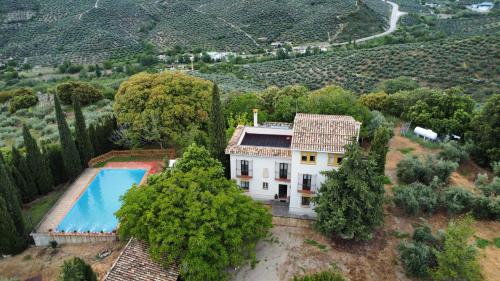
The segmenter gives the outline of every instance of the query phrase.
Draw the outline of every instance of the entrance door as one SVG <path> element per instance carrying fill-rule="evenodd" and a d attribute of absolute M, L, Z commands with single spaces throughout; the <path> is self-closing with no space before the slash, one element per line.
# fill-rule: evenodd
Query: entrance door
<path fill-rule="evenodd" d="M 287 197 L 287 192 L 288 186 L 283 184 L 280 184 L 279 187 L 279 199 L 285 199 L 286 201 Z"/>

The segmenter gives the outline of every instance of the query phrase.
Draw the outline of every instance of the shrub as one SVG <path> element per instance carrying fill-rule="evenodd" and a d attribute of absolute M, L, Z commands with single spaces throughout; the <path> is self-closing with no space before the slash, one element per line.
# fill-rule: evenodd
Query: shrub
<path fill-rule="evenodd" d="M 441 183 L 447 183 L 452 172 L 458 168 L 458 164 L 451 161 L 437 160 L 432 157 L 428 157 L 421 161 L 418 157 L 409 155 L 407 157 L 399 162 L 397 166 L 397 177 L 400 182 L 408 184 L 415 182 L 420 182 L 427 185 L 437 178 Z"/>
<path fill-rule="evenodd" d="M 474 198 L 473 205 L 473 209 L 472 211 L 475 218 L 480 219 L 500 220 L 500 197 L 494 197 L 478 196 Z"/>
<path fill-rule="evenodd" d="M 408 242 L 404 241 L 398 246 L 398 250 L 400 254 L 400 258 L 407 273 L 412 276 L 417 277 L 428 277 L 430 268 L 436 263 L 436 259 L 432 248 L 424 243 L 418 242 Z"/>
<path fill-rule="evenodd" d="M 434 175 L 433 173 L 433 178 L 436 177 L 443 183 L 447 183 L 450 176 L 452 172 L 456 170 L 458 167 L 458 163 L 450 161 L 440 160 L 436 161 L 433 166 L 434 170 L 433 168 Z"/>
<path fill-rule="evenodd" d="M 386 109 L 388 104 L 388 97 L 389 97 L 386 93 L 380 92 L 382 93 L 373 93 L 365 95 L 360 96 L 360 103 L 369 108 L 370 110 L 383 111 L 385 112 Z"/>
<path fill-rule="evenodd" d="M 83 260 L 76 257 L 70 260 L 65 261 L 62 267 L 60 275 L 60 281 L 97 281 L 97 276 L 93 271 L 90 265 L 89 265 Z"/>
<path fill-rule="evenodd" d="M 58 241 L 53 240 L 49 242 L 50 247 L 53 249 L 57 248 L 58 243 L 56 242 Z"/>
<path fill-rule="evenodd" d="M 477 179 L 475 183 L 475 184 L 481 191 L 484 195 L 489 196 L 493 196 L 500 195 L 500 177 L 495 176 L 490 183 L 489 181 L 488 183 L 488 178 L 486 174 L 480 174 Z"/>
<path fill-rule="evenodd" d="M 20 109 L 28 108 L 37 104 L 38 102 L 38 98 L 34 92 L 30 89 L 24 88 L 20 88 L 15 91 L 13 96 L 10 101 L 9 108 L 9 113 L 13 113 Z"/>
<path fill-rule="evenodd" d="M 414 182 L 419 182 L 427 184 L 432 180 L 432 171 L 430 167 L 424 163 L 419 160 L 416 156 L 407 156 L 397 164 L 397 176 L 400 183 L 410 184 Z M 427 158 L 426 161 L 429 162 L 429 158 Z"/>
<path fill-rule="evenodd" d="M 414 228 L 414 232 L 412 238 L 415 242 L 418 242 L 423 243 L 430 246 L 432 245 L 436 246 L 438 241 L 438 240 L 432 233 L 432 232 L 431 228 L 427 225 L 419 225 Z"/>
<path fill-rule="evenodd" d="M 443 203 L 446 207 L 448 211 L 453 214 L 459 214 L 471 210 L 473 206 L 474 200 L 474 195 L 469 191 L 462 188 L 455 187 L 451 187 L 444 192 L 443 197 Z"/>
<path fill-rule="evenodd" d="M 308 275 L 300 277 L 295 277 L 294 276 L 293 281 L 346 281 L 342 274 L 336 271 L 323 271 L 325 272 L 321 272 Z"/>
<path fill-rule="evenodd" d="M 455 141 L 451 141 L 442 145 L 442 150 L 438 153 L 438 158 L 459 163 L 464 161 L 468 159 L 469 155 L 467 147 L 461 146 Z"/>
<path fill-rule="evenodd" d="M 0 103 L 3 103 L 9 100 L 15 95 L 13 91 L 2 91 L 4 92 L 0 92 Z"/>
<path fill-rule="evenodd" d="M 93 103 L 103 98 L 102 93 L 95 87 L 88 83 L 77 81 L 69 81 L 71 82 L 62 83 L 57 86 L 57 93 L 62 103 L 67 105 L 72 104 L 72 98 L 75 94 L 79 99 L 81 104 L 85 105 Z"/>
<path fill-rule="evenodd" d="M 416 215 L 420 213 L 432 213 L 435 209 L 438 203 L 438 199 L 436 194 L 433 189 L 428 186 L 424 185 L 420 183 L 414 183 L 407 186 L 396 186 L 393 191 L 394 191 L 394 200 L 396 205 L 401 208 L 405 210 L 405 212 L 411 215 Z"/>

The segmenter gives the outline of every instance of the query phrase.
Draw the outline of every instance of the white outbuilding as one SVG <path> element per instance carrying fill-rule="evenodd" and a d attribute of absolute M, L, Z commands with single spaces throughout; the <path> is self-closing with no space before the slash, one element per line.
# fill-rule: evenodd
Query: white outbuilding
<path fill-rule="evenodd" d="M 416 126 L 418 127 L 415 127 L 414 132 L 416 135 L 422 137 L 427 140 L 431 140 L 433 141 L 437 140 L 438 135 L 437 134 L 437 133 L 429 129 L 427 129 L 420 127 Z"/>

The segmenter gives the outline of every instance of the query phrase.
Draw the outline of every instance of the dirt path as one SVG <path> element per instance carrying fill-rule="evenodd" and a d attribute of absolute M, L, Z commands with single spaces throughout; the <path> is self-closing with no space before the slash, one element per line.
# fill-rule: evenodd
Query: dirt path
<path fill-rule="evenodd" d="M 401 17 L 408 13 L 399 10 L 399 5 L 390 1 L 380 0 L 392 6 L 389 28 L 384 32 L 365 37 L 364 38 L 356 39 L 356 42 L 362 42 L 367 41 L 393 33 L 397 28 L 397 23 Z M 302 44 L 294 47 L 301 48 L 314 47 L 323 48 L 327 48 L 330 46 L 340 46 L 349 44 L 351 42 L 345 42 L 337 43 L 323 42 L 319 42 Z"/>

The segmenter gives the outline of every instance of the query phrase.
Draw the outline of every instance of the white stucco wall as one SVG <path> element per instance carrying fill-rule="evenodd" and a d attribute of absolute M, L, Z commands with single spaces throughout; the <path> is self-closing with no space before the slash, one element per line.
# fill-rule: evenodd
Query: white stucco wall
<path fill-rule="evenodd" d="M 324 182 L 325 178 L 321 173 L 321 171 L 329 170 L 334 169 L 338 169 L 338 167 L 328 165 L 328 153 L 321 152 L 317 152 L 317 158 L 315 164 L 305 164 L 301 163 L 301 151 L 292 151 L 292 163 L 291 186 L 291 190 L 289 210 L 292 213 L 298 215 L 304 215 L 315 216 L 314 208 L 314 204 L 311 203 L 310 207 L 303 207 L 301 202 L 303 194 L 299 192 L 299 174 L 310 174 L 316 177 L 315 188 L 317 191 L 320 187 L 322 182 Z"/>
<path fill-rule="evenodd" d="M 249 160 L 252 167 L 252 174 L 251 178 L 243 179 L 249 182 L 249 188 L 248 195 L 257 200 L 270 200 L 274 199 L 275 194 L 278 194 L 280 184 L 286 184 L 288 187 L 287 196 L 290 196 L 290 182 L 283 181 L 275 179 L 275 174 L 276 162 L 283 163 L 290 163 L 292 159 L 288 158 L 256 157 L 252 156 L 234 155 L 230 155 L 231 179 L 234 179 L 239 186 L 242 179 L 237 176 L 236 166 L 237 160 Z M 268 190 L 263 189 L 263 182 L 268 182 Z M 267 176 L 265 171 L 267 168 Z"/>

